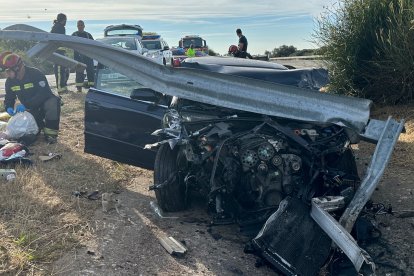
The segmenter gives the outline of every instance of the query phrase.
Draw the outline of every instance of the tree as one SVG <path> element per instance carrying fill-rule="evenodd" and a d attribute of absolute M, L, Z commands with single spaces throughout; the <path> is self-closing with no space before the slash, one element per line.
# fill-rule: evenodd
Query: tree
<path fill-rule="evenodd" d="M 213 50 L 214 49 L 209 48 L 209 52 L 208 55 L 213 56 L 217 56 L 220 55 Z"/>
<path fill-rule="evenodd" d="M 330 87 L 338 93 L 345 94 L 350 94 L 371 99 L 377 102 L 395 103 L 413 99 L 414 79 L 414 72 L 413 68 L 414 60 L 414 36 L 411 22 L 414 18 L 414 2 L 410 0 L 342 0 L 338 5 L 325 10 L 318 22 L 317 29 L 313 35 L 317 44 L 322 47 L 322 53 L 325 59 L 329 61 L 329 70 L 331 83 Z"/>
<path fill-rule="evenodd" d="M 46 62 L 42 59 L 36 57 L 32 58 L 27 57 L 26 52 L 38 42 L 28 41 L 6 40 L 0 40 L 0 53 L 6 51 L 11 51 L 21 56 L 25 63 L 29 66 L 33 66 L 39 69 L 46 74 L 53 74 L 53 64 Z"/>
<path fill-rule="evenodd" d="M 297 50 L 297 48 L 293 46 L 282 45 L 282 46 L 273 49 L 272 52 L 265 51 L 265 56 L 268 52 L 269 53 L 271 57 L 287 57 L 296 52 Z"/>

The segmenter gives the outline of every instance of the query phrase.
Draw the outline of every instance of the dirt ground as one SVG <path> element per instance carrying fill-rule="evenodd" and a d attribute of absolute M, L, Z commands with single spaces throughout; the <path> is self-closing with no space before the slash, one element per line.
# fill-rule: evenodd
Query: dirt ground
<path fill-rule="evenodd" d="M 40 184 L 19 182 L 26 172 L 19 171 L 15 187 L 5 188 L 0 196 L 0 231 L 4 227 L 9 233 L 18 220 L 22 221 L 23 215 L 26 223 L 36 224 L 35 229 L 44 229 L 45 235 L 37 238 L 36 243 L 44 237 L 43 246 L 54 246 L 50 256 L 31 263 L 29 267 L 18 270 L 20 275 L 279 275 L 268 266 L 256 267 L 256 257 L 242 252 L 248 238 L 242 235 L 236 225 L 210 226 L 210 219 L 203 208 L 195 206 L 184 212 L 158 215 L 156 211 L 156 200 L 153 192 L 147 191 L 152 182 L 152 171 L 125 165 L 83 153 L 83 113 L 84 95 L 72 93 L 63 96 L 65 104 L 62 109 L 61 133 L 57 145 L 47 145 L 39 141 L 32 148 L 33 158 L 46 150 L 63 153 L 63 159 L 46 163 L 35 162 L 35 167 L 28 173 L 38 173 L 46 183 L 39 189 Z M 375 219 L 382 234 L 378 241 L 365 247 L 378 265 L 378 275 L 414 275 L 414 260 L 411 256 L 414 251 L 414 216 L 402 211 L 414 210 L 414 177 L 414 104 L 396 107 L 374 108 L 373 116 L 384 120 L 389 114 L 397 119 L 406 118 L 406 133 L 402 134 L 379 186 L 373 196 L 374 202 L 391 205 L 394 213 L 377 215 Z M 99 190 L 100 194 L 104 192 L 113 194 L 113 199 L 117 199 L 116 208 L 103 213 L 101 201 L 74 196 L 72 192 L 81 190 Z M 182 257 L 170 256 L 160 244 L 158 238 L 170 235 L 185 245 L 189 251 Z M 361 143 L 354 149 L 362 176 L 375 146 L 365 143 Z M 15 201 L 23 196 L 15 191 L 16 187 L 30 199 L 34 199 L 31 210 L 17 216 L 21 210 L 14 206 L 7 211 L 5 200 Z M 47 206 L 47 211 L 38 216 L 35 209 Z M 16 270 L 9 270 L 3 275 L 16 275 Z M 0 262 L 2 256 L 3 244 L 0 248 Z M 321 275 L 327 275 L 326 269 L 321 271 Z"/>
<path fill-rule="evenodd" d="M 203 208 L 193 208 L 188 211 L 170 214 L 163 214 L 164 218 L 157 215 L 154 207 L 156 203 L 153 192 L 149 192 L 148 188 L 152 183 L 152 171 L 127 166 L 128 178 L 114 197 L 119 200 L 119 206 L 107 213 L 103 212 L 100 201 L 96 201 L 94 218 L 89 221 L 90 233 L 83 246 L 68 252 L 52 265 L 52 273 L 60 275 L 267 275 L 277 275 L 277 273 L 267 266 L 255 267 L 257 257 L 243 253 L 244 245 L 248 238 L 240 234 L 237 226 L 209 226 L 209 218 Z M 410 210 L 414 211 L 414 182 L 413 178 L 414 134 L 414 105 L 393 108 L 382 107 L 374 110 L 374 117 L 383 119 L 390 114 L 398 119 L 403 118 L 407 119 L 406 133 L 402 134 L 389 165 L 379 186 L 373 197 L 374 202 L 390 205 L 395 213 L 376 215 L 376 221 L 382 234 L 378 241 L 366 247 L 378 266 L 378 275 L 414 275 L 414 259 L 410 256 L 414 250 L 414 217 L 402 211 Z M 163 236 L 171 236 L 180 241 L 189 249 L 185 257 L 174 257 L 169 255 L 160 244 L 158 238 Z M 361 176 L 375 147 L 366 143 L 361 143 L 355 150 Z M 403 214 L 407 214 L 406 218 L 396 217 Z M 107 162 L 107 160 L 98 158 L 99 162 Z"/>

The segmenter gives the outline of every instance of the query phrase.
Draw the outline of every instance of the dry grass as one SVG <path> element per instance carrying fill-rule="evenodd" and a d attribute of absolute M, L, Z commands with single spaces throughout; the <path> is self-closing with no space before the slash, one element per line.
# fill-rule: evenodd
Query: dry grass
<path fill-rule="evenodd" d="M 82 245 L 93 233 L 93 218 L 95 210 L 100 207 L 100 200 L 94 201 L 83 198 L 77 198 L 71 194 L 75 191 L 90 191 L 98 190 L 102 192 L 118 190 L 131 176 L 139 172 L 136 168 L 109 161 L 83 153 L 84 142 L 83 135 L 83 121 L 84 95 L 69 94 L 63 96 L 64 104 L 62 111 L 61 130 L 58 143 L 54 145 L 47 145 L 41 138 L 33 145 L 29 147 L 31 154 L 30 158 L 34 164 L 29 167 L 16 166 L 17 178 L 12 182 L 0 181 L 0 274 L 13 275 L 50 275 L 48 265 L 70 249 Z M 50 152 L 55 152 L 63 154 L 62 159 L 45 162 L 38 161 L 38 156 Z"/>

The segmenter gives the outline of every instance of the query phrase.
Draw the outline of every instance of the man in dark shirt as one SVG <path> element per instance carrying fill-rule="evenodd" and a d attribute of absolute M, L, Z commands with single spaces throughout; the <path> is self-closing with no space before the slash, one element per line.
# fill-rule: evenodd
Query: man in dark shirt
<path fill-rule="evenodd" d="M 94 68 L 93 59 L 83 55 L 76 51 L 74 51 L 74 58 L 75 60 L 85 64 L 87 66 L 86 70 L 87 76 L 88 81 L 87 86 L 88 87 L 94 86 Z M 94 40 L 93 39 L 92 35 L 84 30 L 85 26 L 84 21 L 80 20 L 77 22 L 77 26 L 78 30 L 71 35 L 85 38 Z M 80 71 L 76 71 L 76 84 L 77 90 L 78 92 L 82 92 L 82 88 L 84 85 L 85 75 L 83 71 L 84 70 Z"/>
<path fill-rule="evenodd" d="M 237 29 L 236 32 L 237 36 L 239 37 L 238 50 L 234 56 L 237 57 L 242 58 L 246 58 L 247 54 L 247 49 L 248 43 L 246 38 L 242 33 L 241 29 Z"/>
<path fill-rule="evenodd" d="M 53 94 L 50 88 L 47 80 L 44 74 L 35 68 L 26 66 L 18 55 L 11 52 L 5 52 L 0 55 L 0 66 L 6 70 L 7 78 L 5 84 L 5 89 L 6 93 L 4 103 L 5 110 L 12 116 L 19 112 L 29 111 L 35 118 L 39 128 L 43 130 L 46 140 L 50 143 L 55 143 L 58 135 L 60 116 L 60 98 Z M 17 97 L 20 103 L 14 108 Z"/>
<path fill-rule="evenodd" d="M 67 92 L 67 81 L 69 76 L 69 72 L 68 69 L 60 65 L 55 64 L 54 67 L 54 74 L 55 74 L 57 90 L 58 94 L 61 94 Z M 59 13 L 56 20 L 53 21 L 54 25 L 52 26 L 51 33 L 64 34 L 66 34 L 65 26 L 66 24 L 67 18 L 65 14 L 61 13 Z M 60 48 L 55 52 L 65 56 L 65 50 Z"/>

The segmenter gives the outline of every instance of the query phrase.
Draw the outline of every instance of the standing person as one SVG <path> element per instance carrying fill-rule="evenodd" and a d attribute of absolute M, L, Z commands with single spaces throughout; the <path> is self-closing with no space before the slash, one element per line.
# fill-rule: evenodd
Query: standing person
<path fill-rule="evenodd" d="M 57 64 L 54 64 L 54 74 L 55 74 L 57 90 L 58 94 L 60 94 L 68 92 L 67 85 L 67 81 L 69 76 L 69 72 L 67 68 Z M 53 23 L 52 30 L 51 28 L 51 33 L 64 34 L 65 36 L 66 32 L 66 31 L 65 27 L 67 19 L 66 15 L 62 13 L 59 13 Z M 65 52 L 66 52 L 63 48 L 60 48 L 55 52 L 65 56 Z"/>
<path fill-rule="evenodd" d="M 5 84 L 5 95 L 4 106 L 7 113 L 12 116 L 19 112 L 29 111 L 34 117 L 38 125 L 39 129 L 43 129 L 46 141 L 49 143 L 55 143 L 57 140 L 60 118 L 60 98 L 53 93 L 44 74 L 36 68 L 26 66 L 20 56 L 11 52 L 5 52 L 0 55 L 0 66 L 6 70 L 7 78 Z M 16 98 L 21 102 L 14 109 Z"/>
<path fill-rule="evenodd" d="M 247 38 L 243 35 L 241 29 L 238 29 L 237 28 L 236 33 L 239 38 L 238 47 L 238 51 L 236 52 L 235 57 L 244 58 L 246 58 L 247 54 L 247 50 L 248 44 Z"/>
<path fill-rule="evenodd" d="M 190 46 L 187 51 L 186 54 L 188 57 L 195 57 L 196 51 L 195 52 L 193 44 L 190 44 Z"/>
<path fill-rule="evenodd" d="M 74 51 L 74 58 L 75 60 L 80 62 L 86 64 L 87 68 L 86 69 L 86 73 L 88 81 L 87 86 L 88 87 L 94 86 L 94 68 L 93 59 L 83 55 L 76 51 Z M 92 35 L 84 30 L 85 26 L 84 21 L 80 20 L 77 22 L 77 26 L 78 30 L 71 35 L 85 38 L 94 40 L 93 39 Z M 78 92 L 82 92 L 82 88 L 84 84 L 85 76 L 83 70 L 81 71 L 76 71 L 76 84 L 77 90 Z"/>

